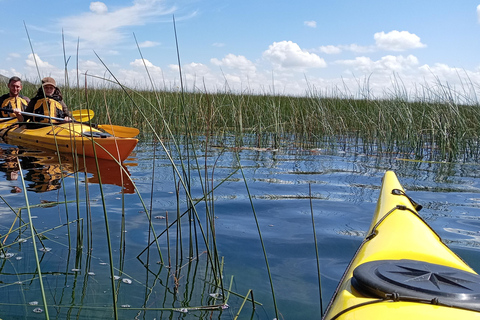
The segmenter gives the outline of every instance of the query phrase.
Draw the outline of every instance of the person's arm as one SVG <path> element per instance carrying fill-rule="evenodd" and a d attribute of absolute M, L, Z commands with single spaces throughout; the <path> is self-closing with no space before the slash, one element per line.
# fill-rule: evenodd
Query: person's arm
<path fill-rule="evenodd" d="M 29 100 L 31 99 L 25 96 L 20 96 L 28 103 L 26 104 L 30 103 L 31 100 Z"/>
<path fill-rule="evenodd" d="M 66 105 L 63 100 L 59 102 L 62 106 L 62 113 L 63 111 L 62 118 L 66 121 L 72 121 L 73 119 Z"/>
<path fill-rule="evenodd" d="M 14 110 L 15 116 L 16 116 L 18 121 L 21 122 L 27 122 L 28 120 L 32 120 L 32 117 L 26 116 L 27 115 L 23 116 L 20 112 L 23 110 L 15 109 Z M 24 111 L 26 112 L 33 113 L 36 100 L 34 99 L 31 100 L 27 98 L 28 100 L 28 104 Z"/>

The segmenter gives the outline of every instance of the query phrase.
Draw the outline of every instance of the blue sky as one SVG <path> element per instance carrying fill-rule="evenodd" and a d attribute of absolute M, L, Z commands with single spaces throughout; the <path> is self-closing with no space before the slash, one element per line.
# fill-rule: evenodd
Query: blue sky
<path fill-rule="evenodd" d="M 60 83 L 64 82 L 64 40 L 70 80 L 76 82 L 77 62 L 82 85 L 84 72 L 103 77 L 108 74 L 100 58 L 122 83 L 137 89 L 151 87 L 134 38 L 138 41 L 142 55 L 157 88 L 177 89 L 179 82 L 178 64 L 172 20 L 175 16 L 183 77 L 187 90 L 199 90 L 278 94 L 305 95 L 309 89 L 324 94 L 334 93 L 358 95 L 365 92 L 366 80 L 371 94 L 378 98 L 393 91 L 392 82 L 399 79 L 410 96 L 421 95 L 422 88 L 435 89 L 439 83 L 449 86 L 460 93 L 480 90 L 480 1 L 408 0 L 397 1 L 319 0 L 314 1 L 230 0 L 121 0 L 97 2 L 77 1 L 0 0 L 2 8 L 0 73 L 6 76 L 17 75 L 34 82 L 45 76 L 54 76 Z M 89 85 L 99 81 L 88 77 Z M 33 47 L 34 57 L 27 35 L 27 30 Z"/>

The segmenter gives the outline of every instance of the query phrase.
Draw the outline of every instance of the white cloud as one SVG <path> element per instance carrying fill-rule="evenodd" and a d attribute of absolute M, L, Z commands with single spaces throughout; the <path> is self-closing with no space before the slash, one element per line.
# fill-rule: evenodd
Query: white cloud
<path fill-rule="evenodd" d="M 275 42 L 263 53 L 263 57 L 279 68 L 292 69 L 322 68 L 326 66 L 326 62 L 316 54 L 301 49 L 298 44 L 291 41 L 282 41 L 280 42 Z"/>
<path fill-rule="evenodd" d="M 316 21 L 304 21 L 304 25 L 312 28 L 316 28 L 317 24 Z"/>
<path fill-rule="evenodd" d="M 80 40 L 86 42 L 86 46 L 92 46 L 96 49 L 110 46 L 123 40 L 126 36 L 121 31 L 123 27 L 132 26 L 141 26 L 152 22 L 158 17 L 163 15 L 172 14 L 176 8 L 165 8 L 163 5 L 164 1 L 160 0 L 135 0 L 131 6 L 123 7 L 117 9 L 113 11 L 109 11 L 105 4 L 101 2 L 93 2 L 90 6 L 90 11 L 74 16 L 69 16 L 61 18 L 58 22 L 58 27 L 63 29 L 65 34 L 75 39 L 80 38 Z"/>
<path fill-rule="evenodd" d="M 108 10 L 107 6 L 102 2 L 91 2 L 90 5 L 90 11 L 99 14 L 105 14 Z"/>
<path fill-rule="evenodd" d="M 33 54 L 29 54 L 27 60 L 25 61 L 28 67 L 35 68 L 38 66 L 38 68 L 50 70 L 51 71 L 56 69 L 56 67 L 47 62 L 42 60 L 36 53 L 35 56 Z"/>
<path fill-rule="evenodd" d="M 355 44 L 351 44 L 349 45 L 343 45 L 339 47 L 343 49 L 343 50 L 350 51 L 356 53 L 364 53 L 371 52 L 375 51 L 375 48 L 371 46 L 362 46 Z"/>
<path fill-rule="evenodd" d="M 477 12 L 478 21 L 480 22 L 480 5 L 478 5 L 476 10 Z"/>
<path fill-rule="evenodd" d="M 219 60 L 215 58 L 211 59 L 211 63 L 217 66 L 225 67 L 242 71 L 249 72 L 255 72 L 256 70 L 254 63 L 249 60 L 244 56 L 240 55 L 228 54 L 221 60 Z"/>
<path fill-rule="evenodd" d="M 226 45 L 223 43 L 213 43 L 212 46 L 217 47 L 223 47 Z"/>
<path fill-rule="evenodd" d="M 338 46 L 328 45 L 326 46 L 321 46 L 319 49 L 320 52 L 327 54 L 338 54 L 342 52 L 342 49 Z"/>
<path fill-rule="evenodd" d="M 203 76 L 209 73 L 209 67 L 203 64 L 193 62 L 189 64 L 183 66 L 183 70 L 188 73 L 195 74 L 199 76 Z"/>
<path fill-rule="evenodd" d="M 403 71 L 410 70 L 419 64 L 418 59 L 412 55 L 408 55 L 407 57 L 401 56 L 397 56 L 387 55 L 376 61 L 375 61 L 368 57 L 358 57 L 353 60 L 345 60 L 337 61 L 336 63 L 351 67 L 355 70 L 361 71 L 366 74 L 376 72 L 389 74 L 393 72 L 399 72 Z"/>
<path fill-rule="evenodd" d="M 151 73 L 160 73 L 161 75 L 161 68 L 157 66 L 156 66 L 148 60 L 146 59 L 135 59 L 134 61 L 130 63 L 130 66 L 134 67 L 136 69 L 141 69 L 147 67 L 148 71 Z"/>
<path fill-rule="evenodd" d="M 146 48 L 158 46 L 160 43 L 152 41 L 143 41 L 145 42 L 139 43 L 139 47 L 142 48 Z"/>
<path fill-rule="evenodd" d="M 393 31 L 386 33 L 382 31 L 374 34 L 374 37 L 377 47 L 384 50 L 400 51 L 404 51 L 408 49 L 421 48 L 426 47 L 426 45 L 421 43 L 420 37 L 407 31 L 401 31 L 393 30 Z"/>

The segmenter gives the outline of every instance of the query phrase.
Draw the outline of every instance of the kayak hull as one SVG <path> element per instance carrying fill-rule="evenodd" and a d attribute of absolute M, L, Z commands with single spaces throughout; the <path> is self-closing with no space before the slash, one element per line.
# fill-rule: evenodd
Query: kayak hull
<path fill-rule="evenodd" d="M 459 257 L 446 246 L 439 237 L 417 213 L 414 202 L 406 195 L 394 172 L 390 171 L 384 175 L 381 190 L 375 213 L 367 235 L 344 274 L 325 314 L 324 319 L 452 319 L 480 319 L 480 313 L 475 305 L 480 306 L 480 300 L 463 304 L 462 298 L 466 295 L 459 295 L 458 303 L 443 303 L 443 298 L 425 298 L 417 287 L 425 279 L 421 277 L 434 277 L 442 273 L 448 274 L 452 272 L 473 277 L 474 286 L 480 287 L 480 277 Z M 386 271 L 387 281 L 401 286 L 408 284 L 410 289 L 408 299 L 396 285 L 387 293 L 376 292 L 378 283 L 384 275 L 380 269 L 368 269 L 368 264 L 383 267 L 389 264 L 417 263 L 421 276 L 399 280 L 388 278 L 415 272 L 417 268 L 403 267 L 402 271 Z M 366 277 L 377 284 L 371 285 L 374 289 L 366 288 L 355 272 L 359 275 L 367 269 L 374 272 Z M 429 266 L 445 268 L 445 272 L 426 271 Z M 411 292 L 419 294 L 419 298 L 412 297 Z M 433 284 L 438 287 L 443 288 L 441 282 Z M 473 298 L 480 298 L 480 293 Z M 434 293 L 435 289 L 426 291 Z M 427 284 L 433 281 L 429 278 Z"/>
<path fill-rule="evenodd" d="M 0 132 L 4 140 L 11 144 L 43 148 L 71 155 L 82 155 L 90 157 L 96 157 L 100 159 L 115 160 L 122 162 L 129 156 L 137 144 L 139 139 L 131 138 L 122 138 L 111 136 L 89 126 L 78 123 L 64 123 L 44 126 L 36 129 L 29 129 L 24 126 L 12 126 L 5 128 Z"/>

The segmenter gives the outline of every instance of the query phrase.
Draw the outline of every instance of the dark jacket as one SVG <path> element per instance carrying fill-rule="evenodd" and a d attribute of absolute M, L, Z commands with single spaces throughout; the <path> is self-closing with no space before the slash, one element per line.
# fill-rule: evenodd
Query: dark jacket
<path fill-rule="evenodd" d="M 57 90 L 52 96 L 45 96 L 42 90 L 39 90 L 34 98 L 32 98 L 27 107 L 25 111 L 30 113 L 34 113 L 47 116 L 60 118 L 64 118 L 69 116 L 68 108 L 63 101 L 61 94 L 57 94 Z M 28 120 L 36 122 L 43 122 L 48 123 L 51 119 L 31 116 L 24 117 L 26 122 Z"/>
<path fill-rule="evenodd" d="M 14 110 L 12 109 L 17 108 L 23 111 L 25 111 L 25 109 L 30 100 L 30 99 L 24 96 L 20 95 L 17 96 L 19 97 L 11 97 L 9 93 L 0 96 L 0 108 L 5 109 Z M 0 111 L 0 117 L 2 118 L 11 117 L 15 117 L 14 113 L 12 111 L 11 113 L 7 111 Z"/>

